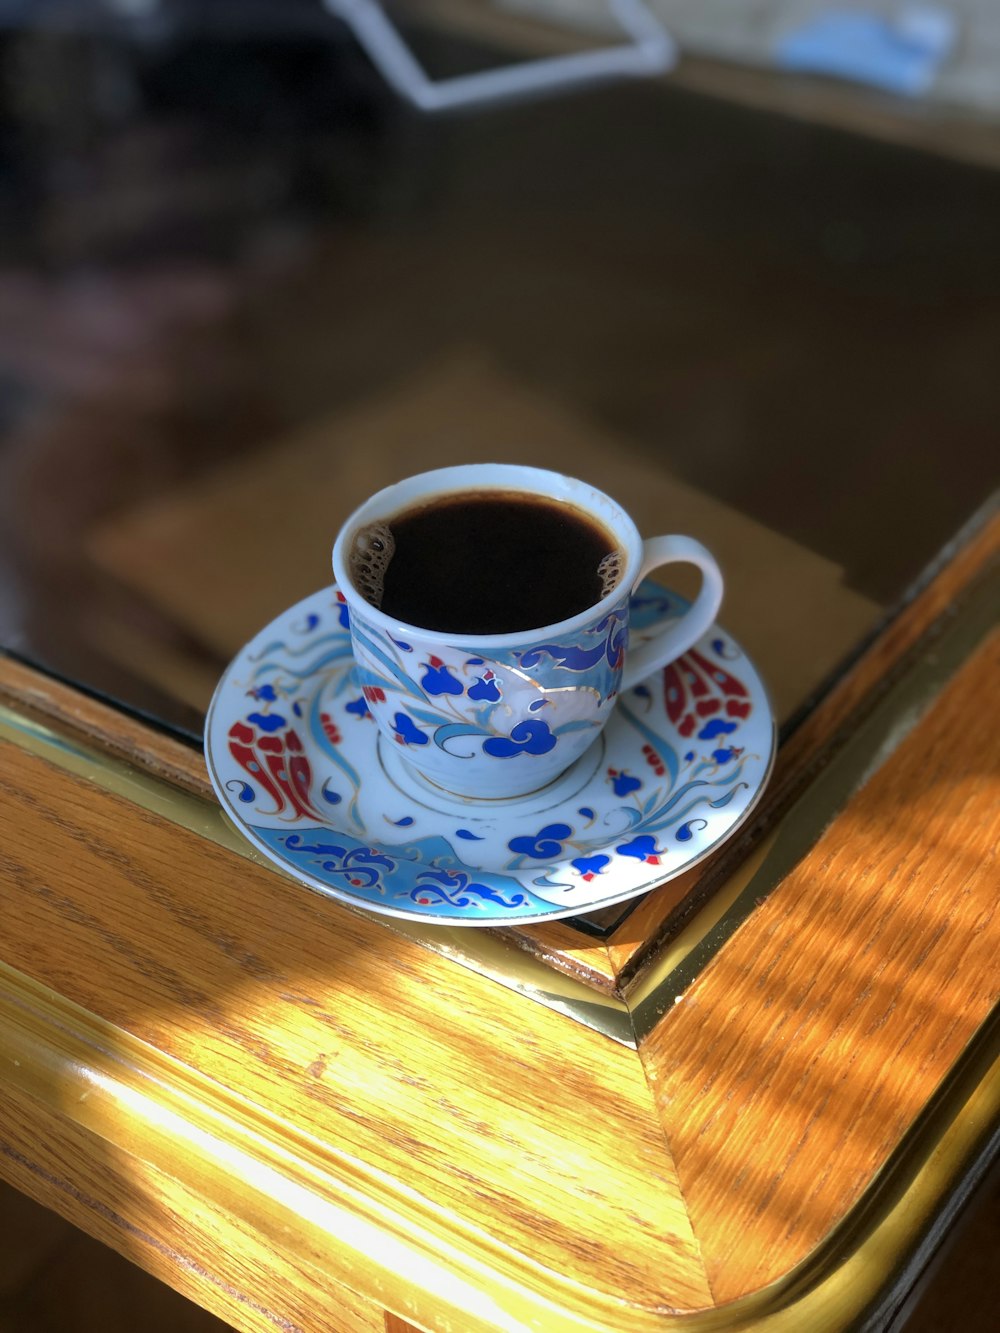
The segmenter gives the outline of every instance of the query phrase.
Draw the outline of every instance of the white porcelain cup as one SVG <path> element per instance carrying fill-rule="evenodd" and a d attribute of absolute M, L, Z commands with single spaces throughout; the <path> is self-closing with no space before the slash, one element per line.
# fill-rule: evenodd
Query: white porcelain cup
<path fill-rule="evenodd" d="M 422 473 L 377 492 L 349 517 L 333 547 L 333 574 L 348 607 L 357 672 L 364 696 L 386 743 L 401 747 L 406 762 L 435 785 L 471 797 L 494 799 L 520 796 L 547 786 L 584 754 L 606 724 L 618 694 L 652 675 L 691 647 L 714 624 L 723 596 L 723 580 L 713 556 L 692 537 L 672 535 L 643 540 L 631 518 L 615 500 L 585 482 L 543 469 L 503 464 L 472 464 Z M 371 603 L 352 578 L 358 548 L 372 528 L 419 506 L 464 493 L 477 497 L 488 491 L 518 492 L 571 506 L 608 531 L 620 545 L 620 575 L 614 587 L 591 607 L 564 620 L 524 632 L 484 635 L 439 632 L 393 619 Z M 688 611 L 634 651 L 628 647 L 630 597 L 650 571 L 671 563 L 693 563 L 702 573 L 702 587 Z M 504 561 L 503 549 L 483 553 L 495 563 Z"/>

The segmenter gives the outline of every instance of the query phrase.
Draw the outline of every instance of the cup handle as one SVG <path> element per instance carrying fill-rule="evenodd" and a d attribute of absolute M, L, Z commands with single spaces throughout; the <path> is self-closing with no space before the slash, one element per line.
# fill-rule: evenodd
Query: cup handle
<path fill-rule="evenodd" d="M 723 597 L 723 579 L 717 563 L 708 550 L 693 538 L 679 535 L 669 535 L 649 539 L 644 543 L 642 561 L 635 586 L 652 570 L 668 563 L 686 563 L 695 565 L 702 573 L 702 586 L 695 601 L 679 620 L 674 621 L 653 639 L 628 653 L 622 679 L 622 690 L 629 689 L 685 652 L 706 632 L 715 621 Z"/>

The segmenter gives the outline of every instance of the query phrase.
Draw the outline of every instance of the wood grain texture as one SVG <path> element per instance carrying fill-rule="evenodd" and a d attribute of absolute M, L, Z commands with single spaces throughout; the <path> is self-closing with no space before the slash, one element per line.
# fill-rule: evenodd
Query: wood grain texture
<path fill-rule="evenodd" d="M 920 592 L 894 616 L 874 642 L 828 692 L 780 747 L 769 787 L 747 827 L 692 872 L 646 896 L 608 941 L 608 960 L 620 994 L 624 993 L 659 946 L 668 939 L 786 812 L 805 786 L 885 691 L 919 643 L 946 617 L 965 590 L 1000 558 L 1000 508 L 995 507 Z"/>
<path fill-rule="evenodd" d="M 581 980 L 595 989 L 611 995 L 618 995 L 618 981 L 614 965 L 605 942 L 594 938 L 575 926 L 571 921 L 556 921 L 520 927 L 499 928 L 496 933 L 556 970 Z"/>
<path fill-rule="evenodd" d="M 92 698 L 57 680 L 29 668 L 0 652 L 0 701 L 56 727 L 63 733 L 78 737 L 196 794 L 212 799 L 212 791 L 203 757 L 199 751 L 163 732 L 156 731 L 122 711 Z"/>
<path fill-rule="evenodd" d="M 366 1164 L 364 1188 L 379 1194 L 379 1180 L 399 1181 L 440 1220 L 441 1234 L 420 1239 L 430 1252 L 446 1243 L 536 1284 L 544 1271 L 566 1300 L 610 1328 L 662 1307 L 699 1308 L 709 1299 L 698 1250 L 636 1056 L 572 1022 L 384 931 L 375 919 L 352 914 L 253 865 L 7 745 L 0 745 L 0 916 L 5 922 L 4 961 L 244 1101 L 266 1116 L 270 1138 L 301 1155 L 301 1137 L 318 1146 L 329 1179 L 341 1179 L 347 1161 Z M 72 1107 L 75 1064 L 69 1062 L 64 1102 Z M 561 1052 L 558 1079 L 551 1076 L 554 1050 Z"/>
<path fill-rule="evenodd" d="M 998 993 L 995 855 L 1000 795 L 995 748 L 1000 635 L 993 636 L 798 867 L 726 945 L 654 1032 L 640 1056 L 385 931 L 376 918 L 354 915 L 9 744 L 0 744 L 0 961 L 23 974 L 13 992 L 0 986 L 0 1138 L 6 1175 L 34 1180 L 39 1197 L 75 1199 L 128 1252 L 135 1228 L 164 1245 L 135 1245 L 135 1257 L 154 1272 L 195 1262 L 280 1321 L 295 1308 L 288 1287 L 317 1294 L 304 1333 L 337 1330 L 344 1315 L 340 1287 L 365 1293 L 348 1325 L 368 1333 L 383 1304 L 418 1327 L 515 1328 L 664 1329 L 680 1315 L 741 1298 L 783 1275 L 841 1220 L 867 1188 L 984 1019 Z M 226 1317 L 258 1330 L 237 1302 Z M 794 1309 L 773 1326 L 796 1333 Z"/>
<path fill-rule="evenodd" d="M 283 1252 L 188 1188 L 175 1177 L 117 1150 L 35 1098 L 0 1088 L 0 1174 L 23 1193 L 56 1210 L 76 1226 L 115 1250 L 243 1333 L 318 1333 L 317 1310 L 329 1311 L 328 1333 L 383 1333 L 384 1310 L 323 1274 L 307 1270 L 298 1257 Z"/>
<path fill-rule="evenodd" d="M 618 995 L 624 993 L 625 988 L 656 947 L 672 935 L 676 927 L 705 898 L 700 887 L 719 859 L 717 854 L 645 896 L 610 937 L 606 946 L 609 970 L 614 976 Z"/>
<path fill-rule="evenodd" d="M 725 1302 L 762 1287 L 801 1261 L 858 1200 L 1000 997 L 1000 909 L 997 904 L 1000 779 L 996 737 L 1000 729 L 1000 632 L 995 632 L 948 685 L 935 706 L 838 816 L 815 847 L 727 944 L 641 1048 L 717 1300 Z"/>

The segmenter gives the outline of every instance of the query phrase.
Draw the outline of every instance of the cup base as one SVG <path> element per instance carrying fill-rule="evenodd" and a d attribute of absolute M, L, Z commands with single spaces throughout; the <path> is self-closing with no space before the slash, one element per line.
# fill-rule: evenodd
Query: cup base
<path fill-rule="evenodd" d="M 497 809 L 516 804 L 526 810 L 543 809 L 551 804 L 570 799 L 589 784 L 602 761 L 604 750 L 604 737 L 600 734 L 583 755 L 566 770 L 542 786 L 497 796 L 488 796 L 451 790 L 436 782 L 407 761 L 399 749 L 388 742 L 380 735 L 378 739 L 378 757 L 381 768 L 390 782 L 411 799 L 437 810 L 458 813 L 474 805 L 486 809 Z"/>

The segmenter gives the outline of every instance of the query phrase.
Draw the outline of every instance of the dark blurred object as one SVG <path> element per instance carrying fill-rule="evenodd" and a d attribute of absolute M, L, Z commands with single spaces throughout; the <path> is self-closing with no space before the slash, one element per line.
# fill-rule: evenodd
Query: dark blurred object
<path fill-rule="evenodd" d="M 326 15 L 316 0 L 233 5 L 225 0 L 28 5 L 0 0 L 0 177 L 4 178 L 0 243 L 8 255 L 61 263 L 142 255 L 152 244 L 180 252 L 231 254 L 251 227 L 279 209 L 335 208 L 356 216 L 390 217 L 425 178 L 411 170 L 421 119 L 385 94 L 379 77 L 357 52 L 345 25 Z"/>
<path fill-rule="evenodd" d="M 177 700 L 130 675 L 115 636 L 124 630 L 168 661 L 203 661 L 202 647 L 125 592 L 97 583 L 80 552 L 85 532 L 109 513 L 184 480 L 195 469 L 249 447 L 281 425 L 258 384 L 254 335 L 242 314 L 281 273 L 301 262 L 317 227 L 351 225 L 375 232 L 402 224 L 427 200 L 435 174 L 421 119 L 390 96 L 345 29 L 314 0 L 234 4 L 222 0 L 102 3 L 16 3 L 0 0 L 0 638 L 7 648 L 182 726 L 196 729 L 199 721 Z"/>
<path fill-rule="evenodd" d="M 208 448 L 222 455 L 270 421 L 239 356 L 240 331 L 233 309 L 236 291 L 232 277 L 221 267 L 162 261 L 130 272 L 82 272 L 68 278 L 0 269 L 0 363 L 19 393 L 12 396 L 0 448 L 0 636 L 7 647 L 29 650 L 60 673 L 76 672 L 99 689 L 128 696 L 140 707 L 156 711 L 163 703 L 149 691 L 136 688 L 105 654 L 111 626 L 123 621 L 165 652 L 184 637 L 149 609 L 97 582 L 82 555 L 83 539 L 90 526 L 115 509 L 185 478 Z"/>

